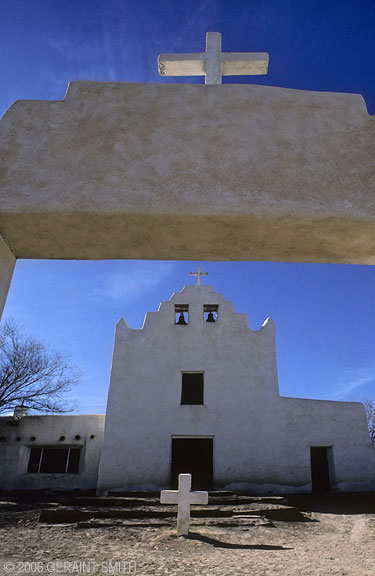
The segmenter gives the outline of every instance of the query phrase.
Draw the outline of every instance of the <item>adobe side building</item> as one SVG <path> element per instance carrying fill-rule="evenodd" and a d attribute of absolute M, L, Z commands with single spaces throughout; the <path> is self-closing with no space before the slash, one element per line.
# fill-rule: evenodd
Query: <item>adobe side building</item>
<path fill-rule="evenodd" d="M 19 406 L 12 416 L 4 416 L 0 418 L 0 490 L 8 491 L 17 490 L 46 490 L 67 491 L 78 490 L 87 491 L 96 489 L 103 434 L 105 415 L 27 415 L 27 410 L 22 413 Z"/>
<path fill-rule="evenodd" d="M 259 492 L 307 492 L 312 489 L 367 490 L 375 488 L 375 452 L 370 444 L 364 408 L 361 403 L 308 400 L 280 397 L 278 386 L 274 323 L 268 318 L 259 331 L 249 330 L 247 315 L 235 313 L 232 304 L 208 286 L 187 286 L 179 293 L 174 294 L 170 301 L 161 303 L 159 310 L 147 314 L 141 330 L 130 329 L 122 318 L 117 325 L 103 444 L 99 473 L 98 492 L 133 490 L 157 490 L 175 485 L 179 473 L 192 472 L 194 488 L 240 490 Z"/>

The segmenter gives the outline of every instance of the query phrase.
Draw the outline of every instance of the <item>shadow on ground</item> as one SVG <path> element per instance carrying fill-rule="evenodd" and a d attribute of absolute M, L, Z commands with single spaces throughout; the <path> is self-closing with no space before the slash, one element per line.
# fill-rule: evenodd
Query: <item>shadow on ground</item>
<path fill-rule="evenodd" d="M 318 520 L 309 517 L 302 513 L 296 508 L 267 509 L 259 511 L 259 514 L 266 518 L 270 520 L 285 522 L 317 522 Z"/>
<path fill-rule="evenodd" d="M 193 540 L 198 540 L 220 548 L 233 549 L 272 550 L 289 550 L 293 548 L 289 548 L 281 546 L 267 545 L 256 544 L 252 545 L 245 545 L 227 542 L 222 541 L 218 539 L 214 538 L 195 532 L 190 532 L 185 538 Z"/>
<path fill-rule="evenodd" d="M 328 493 L 300 495 L 287 495 L 288 504 L 302 512 L 316 512 L 321 513 L 354 515 L 359 514 L 375 514 L 375 492 L 367 493 Z"/>

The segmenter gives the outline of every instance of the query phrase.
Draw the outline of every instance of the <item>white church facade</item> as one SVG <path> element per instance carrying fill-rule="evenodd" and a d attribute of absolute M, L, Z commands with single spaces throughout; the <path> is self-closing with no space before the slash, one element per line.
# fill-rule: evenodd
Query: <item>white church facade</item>
<path fill-rule="evenodd" d="M 97 491 L 157 490 L 176 485 L 178 473 L 192 472 L 194 489 L 248 490 L 254 492 L 296 492 L 327 489 L 348 490 L 367 490 L 375 487 L 375 452 L 370 444 L 363 404 L 279 397 L 274 323 L 268 318 L 258 332 L 249 329 L 247 315 L 235 313 L 232 304 L 208 286 L 186 286 L 167 302 L 161 303 L 158 311 L 147 313 L 142 330 L 130 329 L 123 318 L 117 324 L 106 419 Z"/>
<path fill-rule="evenodd" d="M 260 330 L 249 330 L 247 315 L 236 313 L 231 304 L 209 286 L 186 286 L 167 302 L 162 302 L 158 311 L 147 313 L 142 329 L 130 329 L 123 318 L 117 324 L 106 415 L 0 417 L 0 490 L 95 490 L 99 493 L 162 489 L 176 486 L 178 473 L 192 473 L 194 489 L 220 489 L 258 493 L 289 493 L 316 490 L 375 490 L 375 452 L 370 443 L 364 408 L 360 403 L 296 399 L 279 396 L 274 325 L 271 319 L 266 320 Z"/>

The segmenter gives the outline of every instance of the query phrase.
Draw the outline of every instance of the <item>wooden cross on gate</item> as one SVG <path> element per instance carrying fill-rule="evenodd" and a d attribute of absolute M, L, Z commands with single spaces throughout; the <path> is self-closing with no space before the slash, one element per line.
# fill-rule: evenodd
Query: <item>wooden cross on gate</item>
<path fill-rule="evenodd" d="M 160 500 L 161 504 L 178 504 L 177 525 L 177 536 L 188 535 L 190 523 L 190 505 L 194 504 L 207 505 L 208 503 L 208 492 L 202 491 L 191 491 L 191 486 L 192 478 L 191 474 L 179 474 L 178 479 L 178 490 L 165 490 L 161 491 Z"/>
<path fill-rule="evenodd" d="M 205 75 L 205 84 L 222 84 L 222 75 L 263 75 L 268 73 L 268 67 L 269 57 L 268 53 L 232 53 L 221 52 L 221 34 L 217 32 L 206 32 L 206 51 L 202 53 L 178 54 L 163 54 L 158 56 L 158 62 L 159 74 L 163 76 L 188 76 Z"/>

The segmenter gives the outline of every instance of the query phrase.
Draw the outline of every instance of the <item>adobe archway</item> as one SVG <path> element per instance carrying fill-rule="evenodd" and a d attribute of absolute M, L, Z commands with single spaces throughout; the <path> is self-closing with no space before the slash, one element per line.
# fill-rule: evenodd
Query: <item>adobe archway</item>
<path fill-rule="evenodd" d="M 102 259 L 106 258 L 230 260 L 260 260 L 373 264 L 375 260 L 374 118 L 368 115 L 363 98 L 358 95 L 310 92 L 263 86 L 226 84 L 221 86 L 72 82 L 63 102 L 17 101 L 0 121 L 0 234 L 0 310 L 4 303 L 16 258 Z"/>

